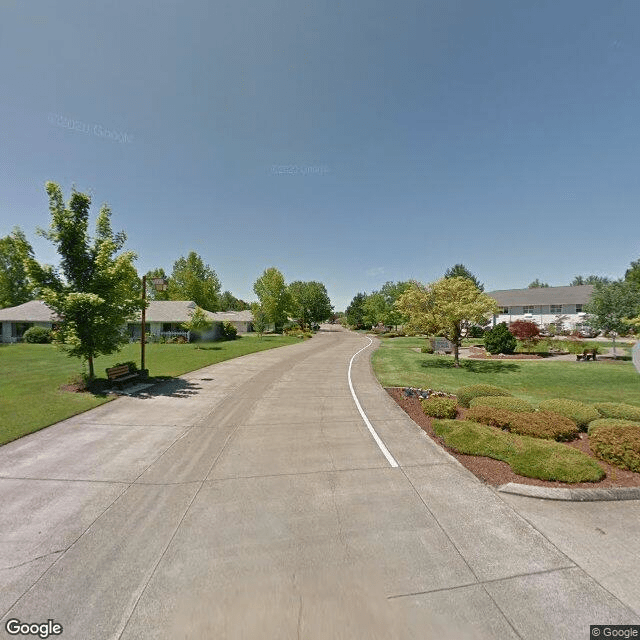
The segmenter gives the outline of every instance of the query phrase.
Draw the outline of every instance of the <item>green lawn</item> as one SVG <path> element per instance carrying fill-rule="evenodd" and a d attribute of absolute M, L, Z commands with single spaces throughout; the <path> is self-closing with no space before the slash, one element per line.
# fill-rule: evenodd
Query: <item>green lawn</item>
<path fill-rule="evenodd" d="M 23 344 L 0 345 L 0 374 L 2 399 L 0 403 L 0 445 L 111 400 L 113 396 L 66 392 L 59 389 L 82 372 L 81 360 L 68 357 L 51 345 Z M 265 336 L 261 339 L 250 334 L 234 341 L 183 345 L 175 344 L 151 344 L 146 346 L 146 364 L 151 376 L 176 376 L 212 364 L 254 352 L 300 342 L 298 338 L 282 336 Z M 105 378 L 105 369 L 118 362 L 133 360 L 140 364 L 140 344 L 128 344 L 117 354 L 99 357 L 95 361 L 96 376 Z"/>
<path fill-rule="evenodd" d="M 384 340 L 372 359 L 374 371 L 383 386 L 410 386 L 454 392 L 461 386 L 480 383 L 492 384 L 507 389 L 516 396 L 536 404 L 544 399 L 561 397 L 588 402 L 622 402 L 640 406 L 640 376 L 631 362 L 609 363 L 558 362 L 539 360 L 461 360 L 461 368 L 453 367 L 453 357 L 422 354 L 412 350 L 425 344 L 425 339 L 408 337 Z"/>

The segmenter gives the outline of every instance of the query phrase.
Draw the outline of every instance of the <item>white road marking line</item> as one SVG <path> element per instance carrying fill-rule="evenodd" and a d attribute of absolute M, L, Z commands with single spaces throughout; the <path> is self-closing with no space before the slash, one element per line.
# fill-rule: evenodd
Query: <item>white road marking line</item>
<path fill-rule="evenodd" d="M 358 354 L 368 348 L 373 342 L 371 338 L 368 338 L 370 343 L 355 353 L 351 358 L 348 369 L 348 380 L 351 393 L 360 414 L 372 436 L 392 468 L 398 467 L 398 463 L 393 457 L 371 424 L 360 403 L 354 390 L 351 377 L 351 372 L 353 361 Z"/>

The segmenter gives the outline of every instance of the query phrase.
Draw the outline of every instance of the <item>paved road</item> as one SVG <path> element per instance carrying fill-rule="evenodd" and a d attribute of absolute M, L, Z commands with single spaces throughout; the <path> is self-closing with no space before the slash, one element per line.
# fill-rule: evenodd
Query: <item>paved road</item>
<path fill-rule="evenodd" d="M 357 410 L 346 379 L 350 357 L 369 342 L 365 337 L 335 329 L 324 331 L 307 342 L 214 365 L 154 391 L 151 397 L 124 397 L 0 448 L 0 612 L 3 632 L 8 618 L 40 623 L 50 618 L 63 625 L 63 639 L 290 638 L 471 638 L 504 639 L 589 638 L 589 623 L 640 623 L 640 502 L 562 503 L 499 494 L 482 484 L 426 437 L 379 387 L 370 369 L 368 348 L 353 361 L 353 384 L 364 410 L 399 466 L 392 467 L 375 442 Z"/>

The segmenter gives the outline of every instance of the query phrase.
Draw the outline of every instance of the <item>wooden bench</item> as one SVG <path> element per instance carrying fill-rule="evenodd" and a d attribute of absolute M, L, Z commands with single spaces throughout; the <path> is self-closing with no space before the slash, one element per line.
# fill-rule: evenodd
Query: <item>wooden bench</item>
<path fill-rule="evenodd" d="M 576 354 L 576 360 L 582 360 L 586 361 L 590 359 L 594 361 L 596 360 L 597 349 L 584 349 L 583 354 Z"/>
<path fill-rule="evenodd" d="M 137 372 L 131 372 L 129 364 L 122 364 L 105 370 L 109 381 L 119 385 L 127 380 L 137 378 L 140 374 Z"/>

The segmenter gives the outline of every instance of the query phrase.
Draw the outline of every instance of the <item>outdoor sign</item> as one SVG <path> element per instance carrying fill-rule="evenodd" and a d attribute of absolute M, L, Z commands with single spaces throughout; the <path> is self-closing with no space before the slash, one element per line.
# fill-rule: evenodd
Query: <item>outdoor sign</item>
<path fill-rule="evenodd" d="M 440 351 L 445 352 L 453 352 L 453 345 L 450 341 L 445 338 L 441 337 L 436 337 L 431 339 L 433 349 L 437 352 Z"/>
<path fill-rule="evenodd" d="M 639 374 L 640 372 L 640 341 L 637 341 L 632 350 L 632 357 L 633 363 Z"/>

